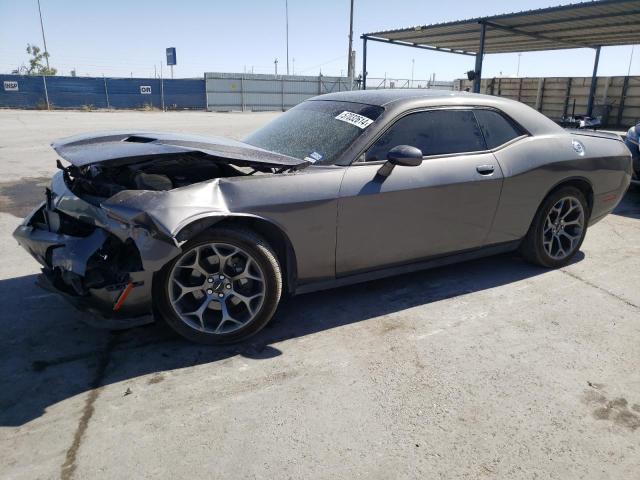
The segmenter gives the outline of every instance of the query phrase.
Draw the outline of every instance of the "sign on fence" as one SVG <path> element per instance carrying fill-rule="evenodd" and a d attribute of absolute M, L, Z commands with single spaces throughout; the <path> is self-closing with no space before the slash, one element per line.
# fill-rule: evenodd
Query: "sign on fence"
<path fill-rule="evenodd" d="M 6 91 L 19 91 L 18 81 L 4 81 L 3 83 L 5 92 Z"/>
<path fill-rule="evenodd" d="M 150 94 L 152 93 L 152 89 L 151 86 L 142 86 L 141 84 L 140 89 L 140 93 L 143 94 Z"/>

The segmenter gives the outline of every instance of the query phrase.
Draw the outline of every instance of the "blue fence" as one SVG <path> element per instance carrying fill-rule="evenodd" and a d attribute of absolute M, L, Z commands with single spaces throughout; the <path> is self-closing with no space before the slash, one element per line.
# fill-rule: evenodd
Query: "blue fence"
<path fill-rule="evenodd" d="M 11 108 L 44 109 L 48 108 L 55 109 L 107 108 L 124 109 L 154 108 L 179 109 L 206 109 L 205 79 L 172 79 L 124 78 L 37 76 L 0 75 L 0 107 Z"/>

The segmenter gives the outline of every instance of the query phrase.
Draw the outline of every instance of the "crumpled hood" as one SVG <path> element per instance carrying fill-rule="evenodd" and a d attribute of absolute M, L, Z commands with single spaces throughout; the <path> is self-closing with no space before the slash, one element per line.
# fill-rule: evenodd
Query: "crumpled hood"
<path fill-rule="evenodd" d="M 174 133 L 130 132 L 109 132 L 82 134 L 57 140 L 51 144 L 54 149 L 61 157 L 77 167 L 100 163 L 107 163 L 115 165 L 124 165 L 156 156 L 195 152 L 218 158 L 232 160 L 239 165 L 244 164 L 248 165 L 257 164 L 269 167 L 305 165 L 309 162 L 266 150 L 235 140 L 219 137 L 208 137 Z"/>

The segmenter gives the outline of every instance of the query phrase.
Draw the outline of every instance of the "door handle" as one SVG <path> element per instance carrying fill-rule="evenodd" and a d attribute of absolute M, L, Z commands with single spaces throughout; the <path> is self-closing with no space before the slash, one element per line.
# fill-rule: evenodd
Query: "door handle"
<path fill-rule="evenodd" d="M 477 172 L 482 175 L 488 175 L 486 176 L 493 174 L 495 169 L 494 165 L 490 165 L 488 164 L 486 165 L 480 165 L 476 167 Z"/>

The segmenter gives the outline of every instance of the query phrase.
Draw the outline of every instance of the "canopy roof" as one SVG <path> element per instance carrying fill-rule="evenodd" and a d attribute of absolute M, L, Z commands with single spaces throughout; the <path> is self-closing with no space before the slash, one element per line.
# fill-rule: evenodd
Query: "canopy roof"
<path fill-rule="evenodd" d="M 591 1 L 568 5 L 472 19 L 363 34 L 363 38 L 445 52 L 475 55 L 480 49 L 480 37 L 481 23 L 486 25 L 484 53 L 501 53 L 578 48 L 595 48 L 601 46 L 640 44 L 640 0 L 607 0 L 605 1 Z"/>

